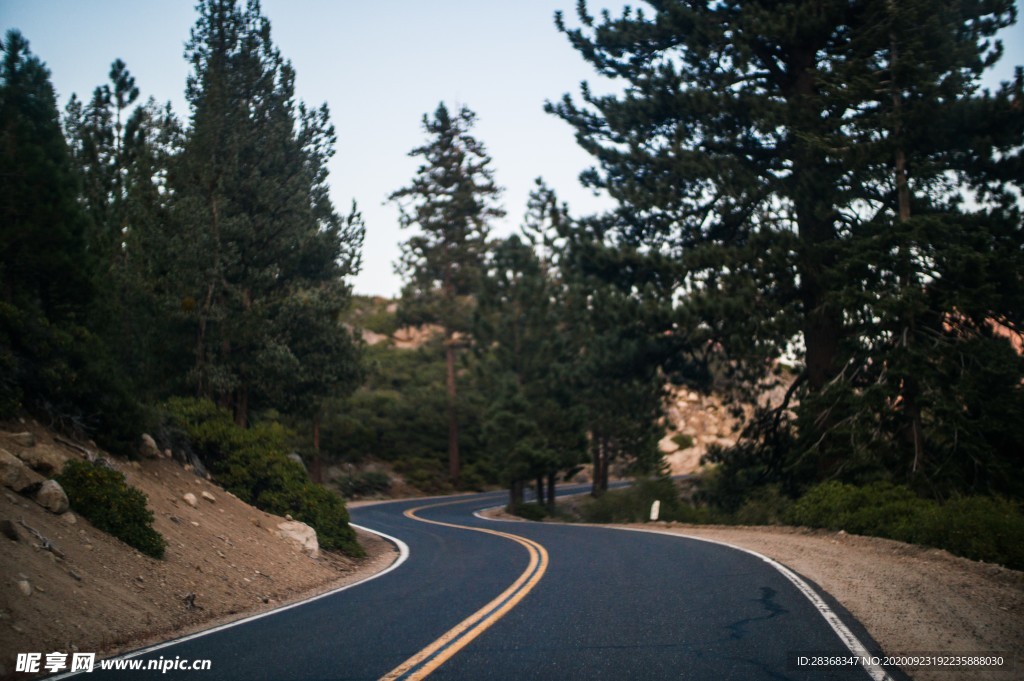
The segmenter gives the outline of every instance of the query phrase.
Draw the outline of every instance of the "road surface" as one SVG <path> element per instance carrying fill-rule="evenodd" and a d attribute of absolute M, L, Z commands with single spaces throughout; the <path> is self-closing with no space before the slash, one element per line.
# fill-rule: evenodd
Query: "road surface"
<path fill-rule="evenodd" d="M 851 661 L 855 653 L 878 653 L 878 647 L 852 618 L 813 586 L 758 556 L 721 545 L 673 536 L 600 527 L 486 520 L 473 512 L 505 502 L 505 494 L 489 494 L 401 501 L 351 509 L 353 522 L 399 540 L 409 549 L 401 565 L 369 581 L 297 607 L 144 652 L 125 662 L 156 660 L 165 668 L 172 662 L 210 660 L 211 670 L 93 672 L 85 678 L 114 679 L 128 678 L 323 681 L 423 678 L 439 681 L 692 679 L 752 681 L 760 679 L 902 679 L 900 673 Z"/>

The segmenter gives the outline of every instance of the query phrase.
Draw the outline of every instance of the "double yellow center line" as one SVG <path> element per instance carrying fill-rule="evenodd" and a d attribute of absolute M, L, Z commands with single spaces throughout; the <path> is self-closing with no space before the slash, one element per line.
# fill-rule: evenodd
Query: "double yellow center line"
<path fill-rule="evenodd" d="M 515 607 L 539 582 L 548 567 L 548 553 L 542 545 L 524 537 L 504 532 L 431 520 L 415 515 L 420 511 L 463 502 L 463 500 L 419 507 L 405 511 L 404 515 L 412 519 L 431 524 L 489 534 L 505 538 L 515 542 L 526 548 L 530 556 L 527 568 L 505 591 L 429 645 L 384 676 L 381 681 L 424 679 Z"/>

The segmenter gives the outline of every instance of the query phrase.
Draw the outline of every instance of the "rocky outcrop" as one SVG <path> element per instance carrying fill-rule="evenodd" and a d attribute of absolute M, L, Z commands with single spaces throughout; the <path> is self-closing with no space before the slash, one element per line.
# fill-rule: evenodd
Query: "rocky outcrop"
<path fill-rule="evenodd" d="M 69 501 L 67 496 L 60 484 L 55 480 L 46 480 L 41 485 L 35 496 L 35 501 L 48 510 L 55 514 L 63 514 L 69 510 Z"/>
<path fill-rule="evenodd" d="M 659 449 L 663 452 L 673 474 L 686 474 L 696 472 L 701 466 L 701 460 L 711 447 L 729 448 L 735 445 L 744 422 L 753 415 L 752 405 L 746 405 L 738 410 L 734 405 L 727 405 L 722 397 L 716 394 L 703 394 L 684 387 L 672 387 L 669 391 L 664 420 L 666 434 L 659 443 Z M 764 407 L 779 405 L 784 401 L 785 394 L 793 379 L 780 376 L 773 386 L 764 388 L 758 399 L 759 406 Z"/>
<path fill-rule="evenodd" d="M 435 337 L 443 334 L 443 329 L 437 325 L 427 324 L 422 326 L 413 326 L 400 328 L 391 337 L 394 347 L 401 349 L 415 349 L 420 347 L 428 342 Z"/>
<path fill-rule="evenodd" d="M 389 341 L 391 337 L 385 334 L 377 333 L 367 329 L 362 329 L 361 333 L 363 340 L 367 345 L 372 346 Z"/>
<path fill-rule="evenodd" d="M 35 471 L 45 476 L 55 476 L 61 473 L 69 457 L 61 448 L 45 444 L 18 451 L 16 455 L 28 466 Z"/>
<path fill-rule="evenodd" d="M 161 458 L 163 455 L 156 443 L 153 437 L 148 434 L 143 434 L 141 437 L 141 442 L 139 450 L 139 454 L 144 458 L 148 458 L 152 459 Z"/>
<path fill-rule="evenodd" d="M 291 520 L 278 524 L 278 534 L 281 538 L 295 542 L 301 550 L 311 557 L 316 557 L 319 553 L 319 547 L 315 530 L 310 526 L 299 521 Z"/>
<path fill-rule="evenodd" d="M 45 478 L 31 469 L 26 463 L 6 450 L 0 448 L 0 481 L 6 487 L 20 493 L 25 491 L 44 482 Z"/>
<path fill-rule="evenodd" d="M 691 474 L 701 467 L 701 459 L 711 446 L 730 447 L 735 444 L 740 421 L 729 410 L 720 397 L 713 395 L 705 395 L 683 388 L 673 388 L 670 394 L 665 417 L 666 435 L 659 443 L 659 449 L 663 452 L 673 474 Z"/>

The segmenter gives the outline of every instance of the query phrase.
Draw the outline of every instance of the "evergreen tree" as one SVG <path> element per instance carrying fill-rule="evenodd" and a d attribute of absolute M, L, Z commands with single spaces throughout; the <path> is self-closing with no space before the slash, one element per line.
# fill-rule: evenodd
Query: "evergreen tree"
<path fill-rule="evenodd" d="M 125 379 L 134 383 L 133 393 L 155 400 L 167 395 L 169 366 L 179 364 L 183 359 L 172 351 L 180 331 L 173 322 L 174 310 L 161 295 L 163 274 L 174 267 L 167 260 L 166 236 L 171 195 L 167 185 L 167 170 L 180 148 L 181 129 L 168 104 L 161 108 L 152 99 L 128 113 L 140 93 L 124 62 L 117 59 L 110 68 L 110 83 L 96 88 L 88 107 L 73 95 L 65 110 L 64 127 L 81 187 L 80 202 L 87 217 L 86 244 L 96 263 L 95 284 L 98 294 L 92 314 L 93 325 L 109 346 L 117 349 Z"/>
<path fill-rule="evenodd" d="M 663 301 L 654 326 L 686 338 L 692 351 L 711 346 L 753 394 L 759 391 L 776 359 L 794 339 L 802 349 L 803 369 L 783 404 L 753 420 L 741 450 L 724 458 L 725 465 L 761 469 L 756 480 L 806 481 L 825 477 L 912 476 L 926 464 L 933 479 L 947 460 L 997 459 L 990 441 L 1008 436 L 979 429 L 983 397 L 966 393 L 972 370 L 956 370 L 964 339 L 986 337 L 1004 350 L 984 353 L 986 370 L 1022 375 L 1005 339 L 996 339 L 987 319 L 1019 334 L 1019 270 L 1021 227 L 1019 208 L 1007 197 L 1019 194 L 1020 89 L 1007 86 L 998 93 L 976 96 L 976 79 L 1000 49 L 986 40 L 1015 19 L 1012 1 L 982 4 L 863 2 L 650 2 L 653 14 L 633 9 L 597 21 L 579 4 L 580 29 L 568 29 L 559 14 L 555 23 L 599 73 L 625 82 L 623 95 L 595 96 L 584 86 L 582 107 L 568 97 L 547 108 L 575 126 L 579 140 L 601 165 L 583 176 L 588 185 L 605 189 L 623 206 L 602 241 L 613 248 L 613 275 L 636 292 L 655 291 Z M 984 207 L 973 212 L 962 203 L 961 186 L 976 189 Z M 971 333 L 950 332 L 951 319 L 964 320 Z M 1014 405 L 1020 400 L 1019 386 L 1002 393 Z M 787 417 L 798 397 L 796 427 Z M 942 386 L 953 374 L 958 376 L 953 391 Z"/>
<path fill-rule="evenodd" d="M 416 324 L 439 324 L 443 330 L 446 354 L 449 438 L 448 445 L 450 478 L 457 486 L 460 474 L 456 357 L 457 349 L 471 326 L 472 297 L 478 290 L 490 221 L 504 214 L 495 202 L 501 190 L 494 182 L 489 158 L 483 145 L 470 134 L 476 115 L 464 106 L 453 117 L 442 102 L 431 119 L 424 115 L 423 126 L 430 139 L 427 144 L 413 150 L 409 155 L 422 157 L 424 161 L 410 185 L 393 193 L 390 198 L 401 207 L 401 225 L 406 228 L 418 225 L 420 232 L 404 243 L 400 272 L 406 279 L 399 316 L 406 322 Z"/>
<path fill-rule="evenodd" d="M 335 315 L 350 293 L 342 278 L 357 271 L 363 228 L 358 216 L 345 220 L 336 213 L 327 194 L 326 163 L 333 151 L 334 135 L 326 107 L 310 111 L 294 100 L 294 71 L 271 42 L 270 24 L 254 0 L 239 8 L 234 0 L 207 0 L 199 4 L 199 17 L 185 51 L 194 68 L 186 90 L 192 113 L 181 156 L 173 168 L 174 214 L 177 227 L 172 246 L 182 272 L 178 285 L 182 309 L 195 328 L 194 365 L 191 377 L 198 394 L 212 397 L 233 410 L 237 423 L 247 424 L 251 405 L 294 394 L 302 376 L 287 369 L 334 348 L 333 360 L 349 367 L 356 354 L 346 349 L 351 342 Z M 316 327 L 322 344 L 312 349 L 291 330 L 297 315 Z M 326 385 L 320 398 L 330 393 Z"/>
<path fill-rule="evenodd" d="M 486 387 L 484 394 L 490 397 L 485 420 L 489 451 L 496 456 L 503 480 L 510 488 L 512 507 L 521 502 L 524 482 L 538 480 L 538 500 L 543 501 L 546 495 L 543 480 L 547 480 L 547 504 L 554 506 L 554 484 L 556 475 L 579 464 L 585 448 L 584 432 L 569 381 L 575 359 L 562 312 L 558 283 L 530 246 L 514 235 L 493 245 L 479 299 L 474 335 Z"/>
<path fill-rule="evenodd" d="M 28 407 L 55 426 L 98 438 L 101 444 L 122 452 L 138 433 L 138 410 L 113 377 L 117 370 L 110 354 L 88 323 L 95 295 L 93 274 L 95 262 L 86 247 L 86 222 L 78 203 L 78 186 L 62 131 L 49 71 L 30 51 L 27 40 L 14 29 L 3 38 L 0 74 L 0 171 L 5 180 L 0 185 L 0 393 L 0 413 L 10 418 L 20 406 Z"/>
<path fill-rule="evenodd" d="M 27 40 L 15 29 L 6 34 L 3 44 L 1 119 L 3 140 L 3 243 L 3 296 L 6 303 L 23 305 L 53 321 L 74 320 L 91 296 L 91 289 L 86 274 L 90 270 L 84 252 L 83 218 L 77 206 L 77 187 L 62 132 L 49 72 L 40 60 L 30 52 Z"/>

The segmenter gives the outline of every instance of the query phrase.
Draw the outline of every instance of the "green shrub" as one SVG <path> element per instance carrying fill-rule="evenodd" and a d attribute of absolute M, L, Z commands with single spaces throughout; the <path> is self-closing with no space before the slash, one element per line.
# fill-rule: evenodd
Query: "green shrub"
<path fill-rule="evenodd" d="M 687 449 L 694 446 L 694 441 L 692 437 L 684 433 L 678 433 L 672 437 L 672 441 L 681 449 Z"/>
<path fill-rule="evenodd" d="M 520 517 L 527 520 L 536 521 L 540 521 L 549 516 L 548 510 L 544 505 L 536 503 L 523 503 L 509 507 L 508 511 L 513 515 Z"/>
<path fill-rule="evenodd" d="M 308 481 L 298 486 L 291 486 L 265 490 L 256 500 L 256 506 L 268 512 L 278 515 L 290 514 L 293 518 L 308 524 L 316 530 L 320 547 L 327 550 L 339 550 L 351 556 L 361 556 L 366 554 L 356 540 L 355 533 L 349 525 L 349 516 L 343 500 L 340 496 L 318 485 Z"/>
<path fill-rule="evenodd" d="M 943 548 L 955 554 L 977 560 L 997 563 L 1016 569 L 1024 569 L 1024 514 L 1019 506 L 1008 500 L 989 497 L 963 497 L 948 502 L 921 517 L 912 541 Z"/>
<path fill-rule="evenodd" d="M 339 550 L 351 556 L 360 556 L 364 554 L 351 527 L 346 507 L 341 497 L 310 481 L 303 467 L 286 456 L 288 431 L 277 423 L 257 424 L 247 429 L 237 426 L 228 412 L 205 400 L 175 398 L 166 404 L 172 427 L 183 430 L 191 445 L 207 464 L 216 481 L 240 499 L 270 513 L 281 515 L 289 514 L 297 520 L 307 523 L 316 530 L 320 546 L 327 550 Z"/>
<path fill-rule="evenodd" d="M 406 482 L 424 492 L 431 493 L 445 492 L 450 490 L 450 485 L 447 480 L 447 473 L 442 462 L 436 459 L 424 457 L 409 457 L 400 459 L 394 462 L 395 471 L 404 477 Z"/>
<path fill-rule="evenodd" d="M 882 483 L 859 487 L 832 481 L 816 486 L 796 502 L 788 515 L 788 520 L 793 524 L 888 538 L 940 548 L 971 559 L 999 563 L 1015 569 L 1024 569 L 1024 514 L 1018 504 L 1002 499 L 987 497 L 966 497 L 954 499 L 943 504 L 916 496 L 908 487 Z"/>
<path fill-rule="evenodd" d="M 147 499 L 141 491 L 128 485 L 122 473 L 78 460 L 71 460 L 66 465 L 62 474 L 56 478 L 67 494 L 71 507 L 99 529 L 108 533 L 144 553 L 158 559 L 164 556 L 166 544 L 162 536 L 152 528 L 153 514 L 146 506 Z"/>
<path fill-rule="evenodd" d="M 609 491 L 599 497 L 585 500 L 579 507 L 580 519 L 585 522 L 602 523 L 625 522 L 644 522 L 649 520 L 652 505 L 655 500 L 661 501 L 659 516 L 660 520 L 684 522 L 707 522 L 708 513 L 706 509 L 695 508 L 681 500 L 678 489 L 671 479 L 658 477 L 638 481 L 633 485 L 624 489 Z"/>
<path fill-rule="evenodd" d="M 781 492 L 777 485 L 768 485 L 752 493 L 732 517 L 732 522 L 743 525 L 777 525 L 786 523 L 793 502 Z"/>
<path fill-rule="evenodd" d="M 910 541 L 924 514 L 932 512 L 936 506 L 935 502 L 920 498 L 907 487 L 884 482 L 860 487 L 831 481 L 814 487 L 795 503 L 789 516 L 789 521 L 794 524 L 897 539 Z"/>
<path fill-rule="evenodd" d="M 362 497 L 387 492 L 391 486 L 391 480 L 386 473 L 379 471 L 362 471 L 349 476 L 342 476 L 336 483 L 342 495 L 347 498 Z"/>

